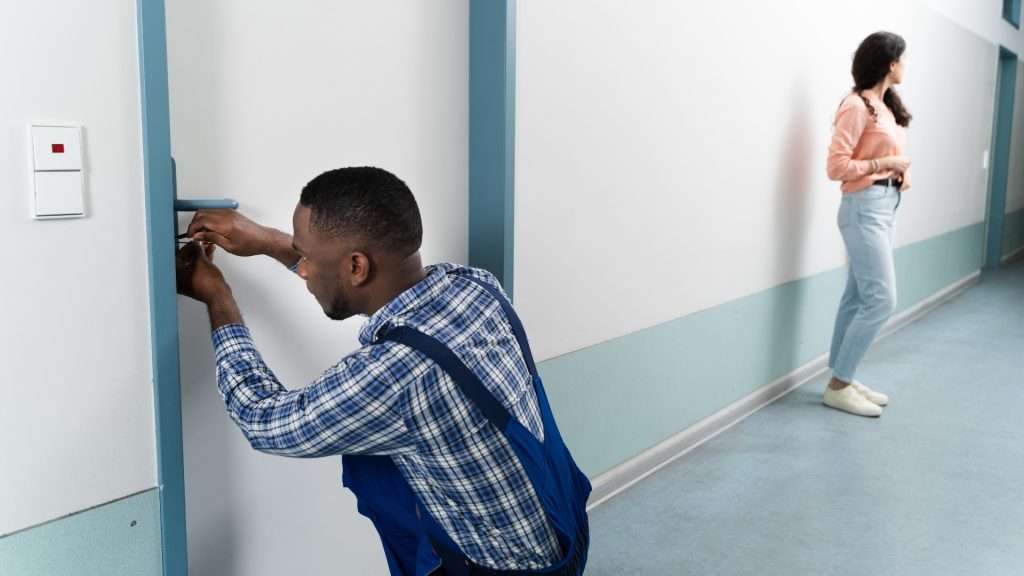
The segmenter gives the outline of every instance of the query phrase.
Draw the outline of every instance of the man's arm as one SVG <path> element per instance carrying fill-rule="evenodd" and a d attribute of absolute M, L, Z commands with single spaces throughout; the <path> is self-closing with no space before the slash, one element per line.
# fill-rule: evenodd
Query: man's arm
<path fill-rule="evenodd" d="M 256 450 L 293 457 L 315 457 L 346 453 L 398 454 L 414 448 L 403 417 L 405 399 L 403 378 L 412 378 L 413 370 L 404 364 L 408 356 L 397 356 L 389 344 L 376 345 L 346 358 L 326 372 L 309 387 L 288 391 L 264 362 L 243 322 L 230 288 L 211 258 L 215 246 L 192 243 L 180 249 L 177 258 L 178 292 L 207 304 L 210 317 L 217 369 L 218 386 L 229 414 Z"/>
<path fill-rule="evenodd" d="M 229 287 L 227 290 L 210 301 L 207 305 L 212 332 L 224 326 L 232 324 L 243 325 L 243 320 L 236 302 Z"/>
<path fill-rule="evenodd" d="M 288 391 L 263 361 L 246 326 L 230 323 L 213 332 L 219 389 L 229 414 L 254 449 L 264 452 L 291 457 L 319 457 L 348 453 L 397 454 L 414 450 L 414 444 L 402 417 L 405 395 L 399 382 L 387 376 L 394 371 L 371 371 L 366 367 L 388 361 L 394 354 L 381 349 L 356 352 L 358 357 L 348 357 L 329 369 L 308 387 Z"/>

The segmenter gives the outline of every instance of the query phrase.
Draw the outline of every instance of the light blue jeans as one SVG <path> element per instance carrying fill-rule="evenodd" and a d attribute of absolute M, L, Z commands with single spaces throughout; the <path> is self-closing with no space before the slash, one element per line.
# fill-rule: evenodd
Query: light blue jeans
<path fill-rule="evenodd" d="M 876 185 L 843 196 L 838 215 L 838 224 L 849 258 L 849 271 L 846 288 L 841 300 L 835 323 L 829 362 L 834 377 L 846 383 L 852 382 L 858 366 L 882 327 L 895 309 L 897 298 L 893 252 L 893 233 L 895 213 L 900 201 L 900 193 L 895 186 L 885 187 Z"/>

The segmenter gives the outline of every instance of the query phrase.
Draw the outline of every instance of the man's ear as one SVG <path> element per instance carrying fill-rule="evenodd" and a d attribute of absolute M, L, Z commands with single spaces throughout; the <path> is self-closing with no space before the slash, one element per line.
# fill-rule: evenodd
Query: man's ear
<path fill-rule="evenodd" d="M 347 270 L 351 285 L 357 287 L 364 285 L 371 279 L 373 272 L 371 260 L 365 252 L 353 251 L 346 259 L 343 263 Z"/>

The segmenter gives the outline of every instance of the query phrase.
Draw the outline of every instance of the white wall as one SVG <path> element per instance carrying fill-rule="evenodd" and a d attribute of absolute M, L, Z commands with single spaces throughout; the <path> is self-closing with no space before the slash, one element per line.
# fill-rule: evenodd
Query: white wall
<path fill-rule="evenodd" d="M 924 5 L 954 21 L 959 25 L 990 41 L 994 44 L 1005 46 L 1020 55 L 1024 54 L 1024 34 L 1019 30 L 1015 28 L 1002 17 L 1003 0 L 918 0 L 920 4 Z"/>
<path fill-rule="evenodd" d="M 990 144 L 996 63 L 995 45 L 918 2 L 864 1 L 853 11 L 847 3 L 674 1 L 654 0 L 626 4 L 612 0 L 525 1 L 518 3 L 516 153 L 516 296 L 540 357 L 550 358 L 844 264 L 844 251 L 834 220 L 840 197 L 837 184 L 826 180 L 825 163 L 833 113 L 852 83 L 849 72 L 852 54 L 863 37 L 879 28 L 899 31 L 908 41 L 908 74 L 902 92 L 915 118 L 909 135 L 915 185 L 902 206 L 896 244 L 906 245 L 983 220 L 986 177 L 981 165 L 983 152 Z"/>
<path fill-rule="evenodd" d="M 135 2 L 131 0 L 98 0 L 87 3 L 58 0 L 0 3 L 0 67 L 6 79 L 0 94 L 0 189 L 5 197 L 0 216 L 0 260 L 4 267 L 0 290 L 0 535 L 150 488 L 156 484 L 145 226 Z M 26 126 L 32 122 L 78 122 L 84 125 L 88 218 L 75 220 L 33 221 L 30 217 L 29 143 Z"/>
<path fill-rule="evenodd" d="M 356 0 L 288 3 L 182 0 L 168 3 L 168 19 L 173 148 L 178 164 L 181 197 L 235 196 L 248 216 L 290 231 L 291 215 L 303 184 L 323 170 L 344 166 L 371 164 L 392 170 L 408 183 L 420 202 L 425 228 L 423 255 L 426 261 L 466 261 L 468 228 L 468 5 L 466 0 L 365 2 Z M 227 417 L 216 389 L 205 310 L 182 299 L 180 309 L 190 572 L 197 575 L 324 574 L 383 574 L 387 572 L 379 542 L 369 522 L 357 515 L 351 494 L 341 487 L 339 458 L 292 460 L 255 453 Z M 360 320 L 339 323 L 328 320 L 300 281 L 268 259 L 239 259 L 220 253 L 220 261 L 268 363 L 289 387 L 302 387 L 355 347 Z"/>

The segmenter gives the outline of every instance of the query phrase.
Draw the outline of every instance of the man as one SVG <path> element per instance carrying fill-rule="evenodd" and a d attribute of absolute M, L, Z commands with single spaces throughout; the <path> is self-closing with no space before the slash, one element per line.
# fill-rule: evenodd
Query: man
<path fill-rule="evenodd" d="M 255 223 L 233 211 L 199 211 L 187 230 L 193 242 L 178 252 L 178 291 L 208 305 L 220 389 L 229 413 L 255 449 L 284 456 L 315 457 L 343 454 L 343 483 L 357 495 L 360 512 L 372 520 L 381 537 L 392 574 L 496 574 L 556 569 L 555 574 L 582 574 L 588 543 L 585 503 L 591 487 L 565 449 L 552 418 L 521 325 L 494 277 L 485 271 L 446 264 L 423 268 L 419 252 L 423 232 L 418 207 L 408 187 L 392 173 L 376 168 L 344 168 L 323 173 L 305 186 L 293 216 L 294 236 Z M 211 259 L 214 245 L 240 256 L 269 255 L 299 274 L 330 319 L 342 320 L 358 314 L 369 317 L 358 336 L 362 347 L 343 358 L 308 387 L 288 391 L 262 360 L 224 278 Z"/>

